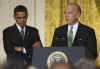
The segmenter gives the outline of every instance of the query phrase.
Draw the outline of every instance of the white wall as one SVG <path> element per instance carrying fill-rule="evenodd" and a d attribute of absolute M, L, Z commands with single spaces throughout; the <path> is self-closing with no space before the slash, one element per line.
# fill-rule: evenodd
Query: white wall
<path fill-rule="evenodd" d="M 2 33 L 3 29 L 15 23 L 14 19 L 13 18 L 13 11 L 15 6 L 21 4 L 21 5 L 25 5 L 27 8 L 29 13 L 29 17 L 27 23 L 27 24 L 35 27 L 38 28 L 40 35 L 40 36 L 42 40 L 43 43 L 44 41 L 44 0 L 0 0 L 0 62 L 2 62 L 6 59 L 6 55 L 3 48 L 3 44 L 2 37 L 3 37 Z"/>

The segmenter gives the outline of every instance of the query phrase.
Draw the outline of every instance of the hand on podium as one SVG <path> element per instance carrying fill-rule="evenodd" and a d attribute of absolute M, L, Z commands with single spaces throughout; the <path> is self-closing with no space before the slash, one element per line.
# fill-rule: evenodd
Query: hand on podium
<path fill-rule="evenodd" d="M 41 45 L 41 43 L 39 42 L 35 42 L 32 47 L 40 47 Z"/>

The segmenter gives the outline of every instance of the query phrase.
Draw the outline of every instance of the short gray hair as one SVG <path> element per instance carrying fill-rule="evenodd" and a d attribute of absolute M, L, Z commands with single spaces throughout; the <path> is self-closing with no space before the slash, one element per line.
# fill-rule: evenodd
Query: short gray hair
<path fill-rule="evenodd" d="M 57 65 L 62 64 L 69 67 L 71 69 L 76 69 L 76 67 L 72 64 L 71 64 L 64 62 L 57 62 L 53 64 L 52 64 L 50 68 L 48 69 L 53 69 L 53 67 Z"/>
<path fill-rule="evenodd" d="M 77 9 L 80 13 L 81 15 L 81 10 L 80 6 L 76 3 L 67 3 L 67 7 L 69 5 L 75 5 Z"/>
<path fill-rule="evenodd" d="M 34 66 L 30 66 L 26 69 L 38 69 L 38 68 Z"/>
<path fill-rule="evenodd" d="M 77 68 L 78 69 L 96 69 L 96 63 L 95 65 L 94 61 L 89 60 L 85 58 L 82 58 L 74 64 Z"/>

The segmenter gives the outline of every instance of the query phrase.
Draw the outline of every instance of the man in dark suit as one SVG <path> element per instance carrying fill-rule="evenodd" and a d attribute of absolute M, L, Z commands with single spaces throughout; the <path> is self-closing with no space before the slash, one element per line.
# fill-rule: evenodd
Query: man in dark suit
<path fill-rule="evenodd" d="M 27 20 L 28 16 L 28 12 L 26 7 L 22 5 L 19 5 L 15 7 L 14 12 L 14 16 L 13 16 L 16 21 L 17 22 L 13 25 L 5 29 L 4 28 L 3 35 L 4 48 L 7 55 L 7 59 L 10 60 L 16 61 L 17 60 L 24 62 L 24 64 L 32 64 L 32 53 L 33 47 L 38 47 L 42 44 L 41 43 L 38 31 L 37 29 L 26 25 Z"/>
<path fill-rule="evenodd" d="M 80 23 L 78 20 L 78 19 L 81 14 L 81 9 L 79 5 L 75 3 L 69 3 L 66 8 L 66 15 L 65 13 L 66 18 L 65 16 L 67 23 L 67 25 L 62 26 L 56 29 L 56 32 L 55 30 L 53 39 L 52 43 L 52 46 L 55 47 L 64 47 L 62 46 L 66 47 L 70 47 L 68 48 L 73 47 L 84 47 L 86 50 L 86 56 L 91 59 L 95 59 L 97 56 L 97 43 L 95 33 L 93 29 Z"/>

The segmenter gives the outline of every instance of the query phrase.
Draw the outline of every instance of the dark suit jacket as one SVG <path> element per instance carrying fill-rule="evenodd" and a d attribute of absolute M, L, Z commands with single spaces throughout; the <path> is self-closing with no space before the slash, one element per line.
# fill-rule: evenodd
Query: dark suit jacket
<path fill-rule="evenodd" d="M 83 46 L 86 50 L 86 56 L 92 59 L 95 59 L 97 56 L 97 45 L 95 33 L 93 29 L 86 26 L 80 23 L 79 24 L 78 29 L 73 42 L 72 46 L 74 47 L 78 47 Z M 65 47 L 66 46 L 67 47 L 68 46 L 67 41 L 67 37 L 68 25 L 63 25 L 65 26 L 62 26 L 56 29 L 56 31 L 54 33 L 53 41 L 52 42 L 52 46 L 55 47 Z"/>
<path fill-rule="evenodd" d="M 21 58 L 27 62 L 29 64 L 31 64 L 32 60 L 32 53 L 33 47 L 32 46 L 35 42 L 40 41 L 40 36 L 39 38 L 38 30 L 32 27 L 28 26 L 26 26 L 26 30 L 24 40 L 23 40 L 21 35 L 19 31 L 16 26 L 17 25 L 12 25 L 14 26 L 11 26 L 7 28 L 3 31 L 3 36 L 4 48 L 7 55 L 7 58 L 11 58 L 9 59 L 14 58 L 19 59 L 17 58 L 21 59 Z M 27 53 L 25 54 L 24 54 L 21 52 L 19 52 L 14 49 L 16 46 L 21 46 L 25 47 Z"/>

